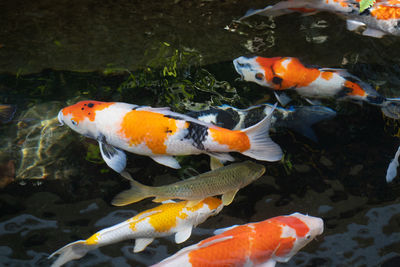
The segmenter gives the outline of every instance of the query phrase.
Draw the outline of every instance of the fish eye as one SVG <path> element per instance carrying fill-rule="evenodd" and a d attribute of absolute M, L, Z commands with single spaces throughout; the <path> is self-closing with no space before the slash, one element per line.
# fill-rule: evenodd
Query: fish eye
<path fill-rule="evenodd" d="M 256 73 L 255 76 L 255 78 L 258 80 L 263 80 L 264 79 L 264 75 L 263 74 L 259 72 L 260 73 Z"/>
<path fill-rule="evenodd" d="M 78 124 L 75 120 L 71 119 L 72 124 L 75 126 Z"/>
<path fill-rule="evenodd" d="M 307 241 L 308 240 L 312 237 L 311 236 L 309 233 L 306 237 Z"/>

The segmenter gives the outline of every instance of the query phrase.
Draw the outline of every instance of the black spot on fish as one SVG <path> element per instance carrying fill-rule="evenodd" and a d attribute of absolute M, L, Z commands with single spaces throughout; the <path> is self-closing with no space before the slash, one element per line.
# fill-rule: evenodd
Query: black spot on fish
<path fill-rule="evenodd" d="M 165 132 L 168 133 L 172 133 L 172 130 L 167 127 Z"/>
<path fill-rule="evenodd" d="M 87 106 L 87 104 L 84 104 L 84 106 Z"/>
<path fill-rule="evenodd" d="M 379 95 L 369 95 L 368 94 L 367 99 L 370 103 L 377 104 L 382 104 L 385 100 L 385 98 L 383 96 Z"/>
<path fill-rule="evenodd" d="M 88 115 L 91 115 L 91 112 L 89 112 Z"/>
<path fill-rule="evenodd" d="M 185 120 L 183 117 L 171 115 L 164 115 L 164 117 L 173 119 L 178 120 Z"/>
<path fill-rule="evenodd" d="M 282 78 L 275 76 L 274 76 L 272 80 L 273 83 L 276 84 L 281 85 L 281 84 L 283 80 Z"/>
<path fill-rule="evenodd" d="M 95 105 L 92 103 L 88 103 L 88 107 L 91 108 Z"/>
<path fill-rule="evenodd" d="M 193 141 L 192 142 L 193 146 L 194 146 L 200 150 L 204 150 L 204 146 L 203 143 L 206 138 L 208 134 L 208 127 L 207 127 L 203 125 L 192 122 L 189 121 L 189 127 L 187 128 L 188 132 L 184 137 L 185 139 L 189 139 Z"/>
<path fill-rule="evenodd" d="M 335 97 L 338 98 L 340 98 L 348 96 L 349 93 L 353 92 L 353 89 L 352 88 L 344 87 L 337 93 L 336 93 Z"/>
<path fill-rule="evenodd" d="M 400 21 L 398 21 L 396 25 L 393 27 L 397 28 L 400 28 Z"/>
<path fill-rule="evenodd" d="M 366 16 L 370 15 L 371 11 L 370 13 L 370 8 L 365 9 L 363 12 L 362 12 L 358 14 L 362 16 Z"/>
<path fill-rule="evenodd" d="M 231 108 L 229 108 L 225 110 L 219 110 L 219 113 L 218 111 L 216 119 L 217 121 L 217 125 L 221 127 L 229 129 L 233 129 L 238 123 L 240 120 L 240 116 L 238 113 L 238 112 Z"/>
<path fill-rule="evenodd" d="M 84 110 L 84 107 L 82 107 L 81 110 Z"/>
<path fill-rule="evenodd" d="M 244 127 L 247 128 L 253 125 L 254 125 L 263 119 L 266 115 L 264 112 L 264 106 L 260 106 L 259 108 L 255 108 L 250 110 L 249 111 L 245 116 L 244 121 Z"/>

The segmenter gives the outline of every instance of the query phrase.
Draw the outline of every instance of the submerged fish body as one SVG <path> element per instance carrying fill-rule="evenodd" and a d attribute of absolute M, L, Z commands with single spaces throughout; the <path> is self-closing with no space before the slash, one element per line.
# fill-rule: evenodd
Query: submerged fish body
<path fill-rule="evenodd" d="M 230 227 L 226 229 L 217 230 L 215 236 L 208 238 L 194 245 L 184 248 L 168 258 L 152 266 L 159 267 L 175 266 L 188 267 L 241 266 L 266 266 L 271 267 L 275 266 L 276 262 L 288 262 L 298 251 L 323 232 L 323 222 L 320 218 L 304 215 L 299 213 L 295 213 L 290 215 L 275 217 L 264 221 L 237 226 Z"/>
<path fill-rule="evenodd" d="M 247 160 L 246 162 L 234 163 L 193 177 L 185 180 L 168 185 L 156 187 L 145 186 L 133 180 L 129 176 L 125 178 L 130 179 L 132 188 L 121 193 L 113 199 L 112 204 L 117 206 L 121 206 L 136 202 L 149 197 L 157 197 L 152 201 L 159 202 L 171 199 L 183 199 L 192 201 L 188 205 L 193 205 L 202 199 L 212 196 L 223 195 L 222 200 L 224 205 L 229 205 L 232 201 L 238 190 L 246 186 L 263 175 L 265 171 L 265 166 Z"/>
<path fill-rule="evenodd" d="M 203 222 L 209 217 L 218 214 L 223 208 L 222 202 L 217 198 L 210 197 L 205 199 L 193 207 L 187 207 L 187 201 L 172 203 L 167 203 L 146 211 L 142 212 L 131 218 L 123 222 L 108 228 L 101 230 L 85 240 L 80 240 L 69 244 L 58 250 L 49 256 L 50 258 L 58 254 L 61 254 L 52 265 L 52 267 L 60 266 L 72 260 L 81 258 L 86 255 L 88 251 L 107 245 L 130 239 L 136 239 L 135 243 L 134 252 L 139 252 L 145 249 L 155 238 L 167 236 L 175 234 L 175 243 L 181 243 L 187 240 L 191 236 L 192 228 Z"/>
<path fill-rule="evenodd" d="M 368 8 L 361 13 L 359 11 L 359 4 L 360 0 L 289 0 L 279 2 L 275 5 L 269 6 L 263 9 L 253 10 L 249 10 L 242 19 L 255 15 L 272 16 L 278 16 L 296 12 L 307 14 L 313 14 L 322 11 L 334 13 L 346 19 L 347 29 L 351 31 L 359 32 L 363 35 L 379 38 L 387 34 L 391 35 L 400 36 L 400 0 L 377 0 L 373 6 Z"/>
<path fill-rule="evenodd" d="M 245 57 L 236 58 L 233 62 L 235 68 L 245 81 L 250 81 L 271 88 L 278 94 L 282 93 L 286 90 L 294 90 L 302 96 L 308 98 L 334 98 L 340 100 L 363 101 L 375 105 L 382 105 L 386 99 L 381 95 L 368 84 L 343 69 L 322 68 L 316 67 L 309 67 L 301 63 L 299 59 L 292 57 L 280 57 L 266 58 L 257 56 L 249 58 Z"/>
<path fill-rule="evenodd" d="M 266 103 L 260 105 L 252 106 L 246 109 L 240 109 L 227 105 L 215 107 L 210 107 L 209 109 L 200 111 L 192 111 L 186 114 L 188 115 L 202 121 L 209 122 L 221 127 L 234 130 L 238 130 L 249 127 L 257 123 L 268 114 L 271 112 L 274 106 L 271 104 Z M 271 130 L 276 130 L 278 128 L 289 128 L 313 140 L 317 140 L 317 138 L 311 127 L 314 124 L 324 120 L 329 120 L 336 116 L 336 112 L 328 107 L 315 105 L 317 106 L 298 106 L 287 108 L 278 107 L 274 110 L 271 121 Z"/>
<path fill-rule="evenodd" d="M 102 102 L 89 100 L 80 102 L 64 108 L 59 112 L 58 117 L 61 124 L 65 124 L 75 131 L 87 137 L 95 139 L 99 142 L 101 152 L 104 160 L 110 167 L 119 173 L 123 171 L 126 165 L 126 156 L 123 150 L 138 154 L 149 156 L 158 163 L 174 168 L 181 168 L 173 155 L 187 155 L 205 153 L 225 161 L 231 161 L 235 160 L 227 153 L 232 152 L 238 152 L 253 158 L 266 161 L 276 161 L 281 159 L 282 153 L 281 148 L 269 138 L 268 134 L 272 113 L 267 116 L 258 124 L 243 130 L 233 131 L 200 121 L 188 116 L 170 111 L 169 108 L 154 108 L 118 102 Z"/>

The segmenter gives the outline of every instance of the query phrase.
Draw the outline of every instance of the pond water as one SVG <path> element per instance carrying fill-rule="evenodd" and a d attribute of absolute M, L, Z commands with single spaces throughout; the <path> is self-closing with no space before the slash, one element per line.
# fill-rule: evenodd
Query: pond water
<path fill-rule="evenodd" d="M 321 13 L 312 16 L 288 15 L 273 19 L 255 17 L 239 23 L 235 21 L 250 8 L 260 8 L 266 5 L 265 1 L 165 1 L 156 4 L 139 1 L 60 1 L 57 5 L 43 0 L 26 4 L 8 3 L 2 8 L 4 31 L 0 33 L 0 104 L 13 104 L 18 107 L 14 119 L 6 124 L 0 124 L 0 260 L 1 266 L 48 266 L 52 261 L 47 259 L 50 253 L 70 242 L 87 238 L 96 231 L 120 222 L 156 205 L 148 199 L 125 207 L 114 207 L 109 203 L 116 194 L 129 187 L 129 183 L 107 167 L 100 157 L 96 142 L 86 139 L 65 127 L 59 127 L 55 116 L 62 107 L 84 99 L 127 102 L 141 105 L 168 106 L 179 113 L 214 105 L 228 104 L 241 108 L 264 102 L 276 102 L 270 90 L 239 80 L 231 61 L 238 56 L 294 56 L 311 65 L 344 68 L 374 86 L 382 94 L 389 97 L 400 96 L 400 39 L 395 37 L 377 39 L 361 36 L 346 30 L 344 21 L 333 14 Z M 267 168 L 266 175 L 238 192 L 233 203 L 195 229 L 190 239 L 182 244 L 176 245 L 172 237 L 156 239 L 144 252 L 134 254 L 132 240 L 96 249 L 80 260 L 71 262 L 66 266 L 146 266 L 157 262 L 183 248 L 211 235 L 214 229 L 267 219 L 271 217 L 299 212 L 323 218 L 326 227 L 323 235 L 305 247 L 289 262 L 278 266 L 400 266 L 400 177 L 388 185 L 385 180 L 386 170 L 399 145 L 398 122 L 383 116 L 378 107 L 328 101 L 322 103 L 338 112 L 334 119 L 318 123 L 313 128 L 318 138 L 315 142 L 287 129 L 280 129 L 271 136 L 284 150 L 285 156 L 281 162 L 263 163 Z M 128 169 L 134 178 L 143 183 L 157 185 L 170 183 L 209 170 L 209 160 L 205 155 L 178 157 L 183 169 L 175 170 L 159 165 L 147 157 L 128 154 Z M 295 98 L 295 105 L 308 105 L 303 99 Z M 239 160 L 245 160 L 244 156 L 233 154 Z"/>

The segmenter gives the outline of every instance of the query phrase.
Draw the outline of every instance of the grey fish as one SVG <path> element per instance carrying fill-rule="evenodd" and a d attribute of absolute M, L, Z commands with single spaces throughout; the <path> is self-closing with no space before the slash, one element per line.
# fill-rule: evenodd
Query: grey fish
<path fill-rule="evenodd" d="M 231 203 L 238 190 L 246 186 L 263 175 L 265 171 L 265 166 L 249 161 L 231 164 L 190 178 L 185 180 L 168 185 L 156 187 L 147 186 L 133 180 L 127 172 L 120 173 L 126 178 L 130 180 L 131 185 L 131 189 L 122 192 L 113 199 L 112 204 L 116 206 L 123 206 L 128 204 L 137 202 L 143 199 L 151 197 L 155 197 L 154 202 L 160 202 L 171 199 L 180 199 L 189 200 L 188 206 L 194 206 L 203 199 L 211 196 L 222 195 L 222 201 L 225 206 Z"/>
<path fill-rule="evenodd" d="M 215 124 L 217 126 L 233 130 L 239 130 L 253 125 L 262 120 L 266 115 L 270 113 L 274 106 L 271 104 L 266 103 L 259 105 L 253 106 L 246 109 L 240 109 L 232 107 L 228 105 L 224 105 L 216 107 L 211 107 L 207 110 L 197 111 L 192 111 L 186 114 L 187 115 L 202 121 Z M 272 116 L 271 123 L 271 130 L 276 130 L 278 128 L 289 128 L 315 141 L 318 139 L 311 127 L 314 124 L 322 120 L 331 119 L 336 116 L 336 112 L 328 107 L 322 106 L 298 106 L 296 107 L 284 108 L 276 107 Z"/>

